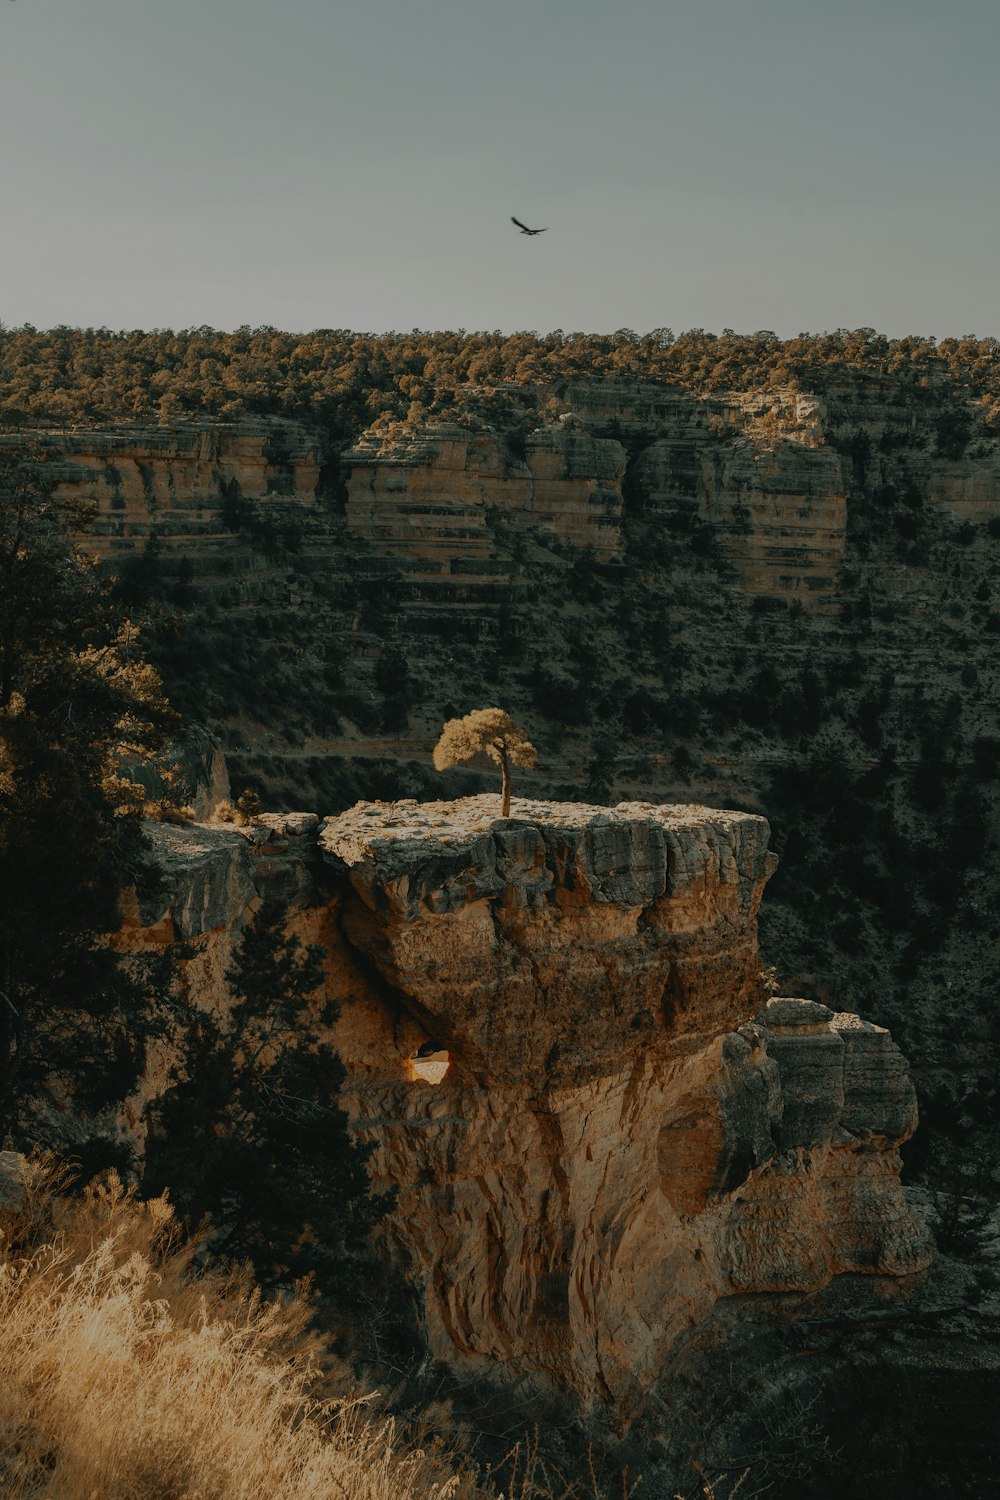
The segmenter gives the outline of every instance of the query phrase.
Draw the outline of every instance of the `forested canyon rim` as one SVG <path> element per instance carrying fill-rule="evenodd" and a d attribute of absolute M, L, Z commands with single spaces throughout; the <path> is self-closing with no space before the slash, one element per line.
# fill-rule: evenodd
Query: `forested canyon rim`
<path fill-rule="evenodd" d="M 337 420 L 303 421 L 304 386 L 293 416 L 210 418 L 51 434 L 64 491 L 96 500 L 100 512 L 84 543 L 107 561 L 140 611 L 153 600 L 177 611 L 177 629 L 153 646 L 177 704 L 219 734 L 239 787 L 250 782 L 270 805 L 346 806 L 361 796 L 437 795 L 429 754 L 444 719 L 489 698 L 507 707 L 539 743 L 542 769 L 525 777 L 522 790 L 573 797 L 696 798 L 765 810 L 791 854 L 766 912 L 768 955 L 839 1008 L 855 989 L 878 994 L 878 1013 L 904 1042 L 927 1099 L 989 1090 L 997 1039 L 987 996 L 1000 933 L 976 915 L 993 904 L 985 849 L 995 837 L 1000 687 L 993 637 L 1000 628 L 1000 487 L 990 350 L 904 347 L 849 336 L 827 341 L 680 340 L 661 351 L 621 341 L 610 353 L 640 369 L 685 349 L 679 381 L 563 375 L 546 341 L 527 341 L 515 378 L 476 383 L 428 372 L 420 390 L 451 379 L 452 414 L 406 413 L 411 374 L 376 392 L 357 352 Z M 391 408 L 361 432 L 346 433 L 376 396 Z M 454 772 L 442 785 L 447 793 L 484 786 L 474 772 Z M 404 339 L 386 357 L 411 360 Z M 810 346 L 826 351 L 807 371 Z"/>

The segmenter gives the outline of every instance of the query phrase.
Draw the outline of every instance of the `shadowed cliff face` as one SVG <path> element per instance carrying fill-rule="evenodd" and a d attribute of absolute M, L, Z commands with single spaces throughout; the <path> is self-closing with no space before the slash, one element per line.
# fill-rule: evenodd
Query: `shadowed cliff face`
<path fill-rule="evenodd" d="M 140 921 L 163 936 L 172 922 L 196 948 L 188 967 L 195 1002 L 206 1003 L 223 951 L 246 914 L 249 885 L 278 881 L 297 896 L 296 929 L 327 941 L 330 987 L 344 999 L 335 1039 L 350 1073 L 345 1095 L 357 1132 L 374 1143 L 372 1177 L 399 1190 L 385 1237 L 419 1298 L 432 1353 L 457 1366 L 541 1375 L 627 1415 L 654 1382 L 671 1350 L 730 1293 L 813 1291 L 843 1271 L 905 1277 L 929 1264 L 929 1246 L 899 1191 L 897 1146 L 913 1131 L 916 1104 L 905 1063 L 885 1030 L 805 1000 L 763 998 L 756 944 L 756 909 L 772 864 L 763 818 L 690 806 L 621 805 L 612 809 L 514 799 L 510 819 L 497 820 L 495 797 L 452 803 L 363 804 L 322 825 L 318 844 L 335 889 L 321 901 L 298 877 L 316 834 L 311 820 L 264 819 L 250 835 L 207 829 L 169 829 L 158 835 L 169 892 Z M 433 1084 L 421 1080 L 420 1059 L 449 1064 Z"/>

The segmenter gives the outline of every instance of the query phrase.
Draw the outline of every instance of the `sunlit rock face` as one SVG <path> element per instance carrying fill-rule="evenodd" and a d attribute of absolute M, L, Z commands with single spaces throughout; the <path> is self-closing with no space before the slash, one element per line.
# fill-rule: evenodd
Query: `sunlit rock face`
<path fill-rule="evenodd" d="M 459 1366 L 540 1375 L 626 1414 L 634 1410 L 674 1347 L 728 1294 L 814 1291 L 843 1271 L 904 1277 L 928 1265 L 929 1247 L 900 1190 L 898 1146 L 915 1128 L 915 1097 L 905 1062 L 886 1030 L 805 999 L 764 997 L 755 937 L 758 904 L 773 862 L 764 818 L 702 807 L 624 803 L 613 809 L 513 799 L 511 818 L 497 818 L 498 798 L 485 796 L 449 803 L 364 803 L 320 825 L 313 815 L 264 815 L 243 828 L 151 825 L 162 890 L 130 915 L 116 941 L 129 947 L 185 942 L 184 981 L 190 1004 L 225 1005 L 225 971 L 234 942 L 267 891 L 288 901 L 293 931 L 326 947 L 328 992 L 342 1002 L 334 1040 L 349 1070 L 343 1098 L 359 1135 L 373 1144 L 372 1179 L 399 1193 L 384 1238 L 419 1299 L 432 1353 Z"/>
<path fill-rule="evenodd" d="M 172 425 L 133 424 L 36 436 L 57 452 L 57 494 L 93 506 L 96 514 L 86 533 L 86 551 L 100 557 L 121 557 L 141 550 L 152 535 L 165 555 L 178 551 L 206 562 L 239 549 L 232 523 L 227 524 L 223 513 L 225 501 L 251 497 L 281 511 L 290 504 L 306 512 L 313 504 L 321 467 L 317 437 L 293 423 L 246 418 L 230 423 L 198 418 Z"/>
<path fill-rule="evenodd" d="M 669 1350 L 727 1294 L 814 1290 L 842 1271 L 908 1275 L 929 1263 L 929 1245 L 900 1192 L 898 1145 L 915 1126 L 915 1099 L 904 1061 L 885 1030 L 802 999 L 762 1000 L 755 913 L 771 867 L 763 818 L 699 807 L 623 804 L 613 809 L 514 800 L 510 819 L 497 819 L 495 797 L 448 804 L 363 804 L 323 825 L 319 842 L 343 890 L 340 919 L 345 938 L 383 987 L 383 1004 L 407 1019 L 379 1069 L 370 1044 L 350 1088 L 357 1129 L 375 1144 L 374 1174 L 400 1191 L 388 1234 L 422 1299 L 432 1350 L 449 1361 L 541 1373 L 622 1410 L 630 1409 L 657 1375 Z M 450 1063 L 437 1085 L 414 1073 L 412 1057 L 420 1040 Z M 352 1017 L 344 1013 L 341 1047 L 350 1066 Z"/>
<path fill-rule="evenodd" d="M 905 1062 L 886 1030 L 805 999 L 764 997 L 756 944 L 756 911 L 773 862 L 764 818 L 702 807 L 624 803 L 613 809 L 513 799 L 511 818 L 497 818 L 498 798 L 485 796 L 449 803 L 364 803 L 320 825 L 313 815 L 265 815 L 243 828 L 152 825 L 153 848 L 164 879 L 159 894 L 131 913 L 117 941 L 130 947 L 185 942 L 184 980 L 190 1004 L 225 1005 L 224 974 L 234 942 L 267 891 L 289 902 L 293 931 L 326 947 L 328 992 L 342 1001 L 334 1040 L 349 1070 L 343 1098 L 359 1135 L 373 1144 L 372 1179 L 399 1193 L 384 1238 L 419 1299 L 432 1353 L 459 1366 L 540 1375 L 626 1414 L 635 1408 L 677 1344 L 728 1294 L 814 1291 L 843 1271 L 905 1277 L 929 1264 L 929 1246 L 900 1191 L 898 1146 L 915 1128 L 915 1097 Z"/>
<path fill-rule="evenodd" d="M 368 433 L 343 455 L 348 491 L 346 514 L 350 532 L 388 555 L 407 560 L 412 575 L 482 583 L 507 571 L 494 555 L 496 517 L 508 525 L 512 516 L 603 558 L 617 555 L 621 548 L 622 477 L 626 466 L 626 451 L 617 441 L 598 438 L 571 425 L 548 426 L 528 434 L 516 455 L 496 433 L 475 434 L 455 423 L 440 423 L 383 438 Z"/>
<path fill-rule="evenodd" d="M 484 796 L 454 803 L 396 804 L 395 812 L 364 804 L 324 825 L 320 842 L 333 861 L 347 866 L 354 898 L 344 906 L 344 931 L 461 1061 L 466 1076 L 532 1093 L 601 1076 L 667 1026 L 680 1036 L 721 1022 L 755 990 L 758 968 L 754 935 L 757 904 L 768 867 L 766 822 L 760 817 L 695 809 L 626 805 L 614 810 L 516 800 L 509 820 L 496 819 L 496 797 Z"/>

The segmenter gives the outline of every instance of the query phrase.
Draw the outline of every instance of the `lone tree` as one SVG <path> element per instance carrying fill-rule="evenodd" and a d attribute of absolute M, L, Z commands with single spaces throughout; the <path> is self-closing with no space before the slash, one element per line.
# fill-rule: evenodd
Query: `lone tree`
<path fill-rule="evenodd" d="M 461 718 L 448 720 L 433 753 L 433 764 L 440 772 L 483 753 L 500 767 L 502 776 L 502 817 L 509 817 L 511 800 L 510 765 L 533 767 L 536 762 L 536 750 L 523 731 L 503 709 L 487 708 L 474 711 Z"/>

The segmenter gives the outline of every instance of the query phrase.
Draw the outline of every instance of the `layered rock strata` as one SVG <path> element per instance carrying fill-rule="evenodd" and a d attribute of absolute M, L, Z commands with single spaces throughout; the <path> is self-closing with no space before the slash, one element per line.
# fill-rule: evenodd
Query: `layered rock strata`
<path fill-rule="evenodd" d="M 547 398 L 565 408 L 555 421 L 535 410 L 535 429 L 515 436 L 438 420 L 374 426 L 345 447 L 335 463 L 344 484 L 348 535 L 373 557 L 398 567 L 417 591 L 459 590 L 462 604 L 510 582 L 511 562 L 495 547 L 494 518 L 516 530 L 537 528 L 606 562 L 624 554 L 623 513 L 627 495 L 656 514 L 690 506 L 713 529 L 749 594 L 794 599 L 821 612 L 835 608 L 845 552 L 849 494 L 860 485 L 874 496 L 917 488 L 957 521 L 988 522 L 1000 515 L 1000 457 L 991 441 L 958 456 L 928 450 L 928 428 L 942 418 L 910 391 L 872 380 L 832 387 L 822 395 L 783 386 L 746 392 L 695 392 L 667 383 L 601 378 L 573 380 L 560 387 L 484 387 L 478 395 L 541 403 Z M 312 527 L 310 550 L 325 563 L 337 552 L 327 526 L 312 517 L 326 442 L 318 429 L 282 419 L 195 419 L 35 434 L 61 455 L 61 491 L 98 505 L 87 546 L 103 557 L 129 554 L 155 535 L 165 551 L 197 560 L 201 574 L 245 561 L 221 517 L 224 498 L 241 494 L 285 520 L 286 509 Z"/>
<path fill-rule="evenodd" d="M 92 507 L 96 513 L 86 532 L 86 550 L 101 558 L 128 556 L 155 537 L 165 553 L 176 553 L 224 563 L 237 550 L 233 526 L 225 521 L 225 504 L 245 497 L 265 503 L 282 515 L 290 504 L 299 513 L 313 506 L 321 469 L 319 436 L 293 423 L 246 418 L 230 423 L 201 418 L 157 426 L 138 423 L 103 429 L 31 433 L 57 455 L 56 494 Z M 19 443 L 23 434 L 4 434 L 0 443 Z"/>
<path fill-rule="evenodd" d="M 411 559 L 416 576 L 453 579 L 503 576 L 507 569 L 494 559 L 493 511 L 507 524 L 513 519 L 538 527 L 581 549 L 590 548 L 600 559 L 616 556 L 621 548 L 622 477 L 626 466 L 626 452 L 617 441 L 597 438 L 575 426 L 544 427 L 526 436 L 523 455 L 514 456 L 499 434 L 475 434 L 457 424 L 441 423 L 383 439 L 367 434 L 344 455 L 348 491 L 347 520 L 351 532 L 387 554 Z"/>
<path fill-rule="evenodd" d="M 760 1001 L 755 912 L 772 863 L 763 818 L 702 808 L 622 804 L 613 810 L 521 801 L 508 821 L 494 818 L 495 798 L 456 804 L 361 806 L 323 826 L 321 846 L 348 871 L 354 894 L 344 904 L 344 931 L 453 1065 L 439 1086 L 371 1084 L 359 1097 L 359 1129 L 376 1143 L 376 1172 L 401 1188 L 392 1236 L 423 1296 L 431 1345 L 441 1356 L 566 1376 L 584 1396 L 627 1408 L 655 1377 L 669 1348 L 725 1294 L 814 1289 L 842 1271 L 908 1274 L 927 1264 L 927 1242 L 900 1194 L 896 1147 L 915 1127 L 915 1098 L 905 1064 L 887 1031 L 800 999 Z"/>
<path fill-rule="evenodd" d="M 256 891 L 275 881 L 294 904 L 296 930 L 327 945 L 329 987 L 343 1002 L 335 1040 L 350 1073 L 344 1096 L 359 1134 L 373 1144 L 372 1178 L 399 1193 L 384 1235 L 419 1298 L 431 1351 L 455 1365 L 543 1376 L 627 1414 L 655 1380 L 669 1351 L 728 1294 L 814 1291 L 840 1272 L 910 1275 L 929 1263 L 928 1244 L 900 1193 L 898 1146 L 915 1124 L 914 1094 L 904 1061 L 885 1030 L 803 999 L 761 1000 L 756 910 L 773 862 L 762 817 L 698 807 L 622 804 L 613 809 L 514 800 L 510 819 L 497 819 L 495 797 L 455 803 L 362 804 L 319 829 L 322 895 L 309 870 L 317 844 L 315 820 L 268 818 L 249 830 L 165 829 L 158 835 L 168 888 L 141 921 L 193 943 L 192 998 L 202 1004 L 225 947 L 253 908 Z"/>

